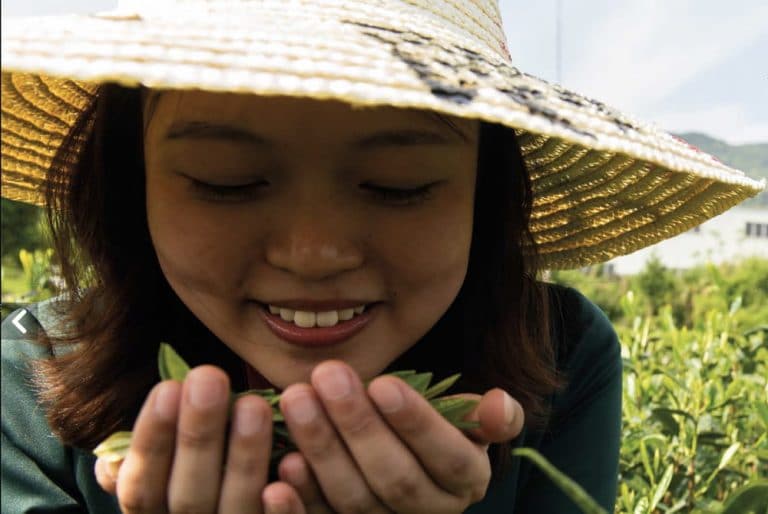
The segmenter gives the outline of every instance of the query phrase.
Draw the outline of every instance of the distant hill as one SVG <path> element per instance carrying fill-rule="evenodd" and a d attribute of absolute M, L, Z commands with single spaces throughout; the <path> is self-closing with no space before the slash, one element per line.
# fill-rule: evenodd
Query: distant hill
<path fill-rule="evenodd" d="M 702 150 L 715 156 L 728 165 L 745 172 L 749 177 L 757 179 L 764 178 L 768 179 L 768 143 L 759 143 L 734 146 L 705 134 L 692 132 L 677 135 Z M 768 207 L 768 190 L 749 200 L 741 205 L 756 207 Z"/>

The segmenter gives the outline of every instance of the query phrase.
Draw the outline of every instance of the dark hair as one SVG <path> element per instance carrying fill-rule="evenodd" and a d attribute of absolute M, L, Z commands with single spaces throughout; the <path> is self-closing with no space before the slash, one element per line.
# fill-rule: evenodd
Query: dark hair
<path fill-rule="evenodd" d="M 60 312 L 68 333 L 42 338 L 55 346 L 80 343 L 74 351 L 57 353 L 57 359 L 35 361 L 34 378 L 51 427 L 64 443 L 90 450 L 115 430 L 129 430 L 150 388 L 159 380 L 155 358 L 160 341 L 170 342 L 190 364 L 212 363 L 228 371 L 234 389 L 246 389 L 242 361 L 192 314 L 170 288 L 157 262 L 146 221 L 141 90 L 106 84 L 99 89 L 97 99 L 64 143 L 56 162 L 78 162 L 71 171 L 61 166 L 49 170 L 46 204 L 53 244 L 69 291 Z M 429 333 L 388 368 L 432 370 L 437 378 L 461 371 L 463 378 L 455 390 L 481 392 L 497 386 L 506 390 L 524 406 L 527 426 L 538 428 L 547 417 L 546 397 L 563 385 L 556 369 L 546 286 L 537 280 L 536 250 L 528 226 L 532 201 L 531 185 L 514 131 L 499 125 L 483 123 L 481 127 L 473 236 L 467 276 L 455 302 Z M 495 470 L 506 466 L 510 444 L 501 444 L 493 457 Z M 71 154 L 74 143 L 84 137 L 88 138 L 79 160 Z"/>

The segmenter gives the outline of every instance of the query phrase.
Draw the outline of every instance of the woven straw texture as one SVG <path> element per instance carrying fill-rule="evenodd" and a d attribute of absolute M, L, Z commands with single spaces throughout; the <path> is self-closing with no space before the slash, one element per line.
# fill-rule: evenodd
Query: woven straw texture
<path fill-rule="evenodd" d="M 78 120 L 89 113 L 100 83 L 108 81 L 131 86 L 237 92 L 343 100 L 356 105 L 384 105 L 424 109 L 501 124 L 516 129 L 532 180 L 535 198 L 531 228 L 546 268 L 571 268 L 597 263 L 628 253 L 688 230 L 764 189 L 766 183 L 755 181 L 673 136 L 635 120 L 603 104 L 516 70 L 508 54 L 495 0 L 238 0 L 155 0 L 148 2 L 123 2 L 117 11 L 97 15 L 2 20 L 2 196 L 40 205 L 40 188 L 54 159 L 65 159 L 57 165 L 72 166 L 78 155 L 60 156 L 57 151 Z"/>

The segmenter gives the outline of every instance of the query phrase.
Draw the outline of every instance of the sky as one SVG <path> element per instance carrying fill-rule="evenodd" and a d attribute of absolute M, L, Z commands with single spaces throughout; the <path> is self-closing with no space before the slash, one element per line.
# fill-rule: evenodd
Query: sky
<path fill-rule="evenodd" d="M 550 81 L 560 82 L 567 88 L 598 99 L 639 119 L 673 132 L 703 132 L 733 144 L 768 142 L 768 0 L 562 0 L 499 0 L 503 22 L 514 64 L 522 70 Z M 112 9 L 118 4 L 115 0 L 2 0 L 2 16 L 20 16 L 92 12 Z M 556 35 L 558 3 L 561 11 L 561 72 L 558 77 Z"/>

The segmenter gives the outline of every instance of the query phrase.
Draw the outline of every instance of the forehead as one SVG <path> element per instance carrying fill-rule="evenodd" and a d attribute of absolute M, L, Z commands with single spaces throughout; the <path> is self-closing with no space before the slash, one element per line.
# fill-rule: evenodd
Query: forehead
<path fill-rule="evenodd" d="M 466 143 L 474 142 L 476 129 L 480 125 L 477 121 L 439 114 L 431 111 L 415 109 L 403 109 L 390 106 L 354 106 L 342 101 L 292 97 L 265 96 L 231 93 L 216 93 L 200 91 L 162 91 L 145 89 L 143 94 L 145 127 L 151 122 L 168 128 L 171 124 L 181 121 L 199 121 L 229 123 L 243 127 L 264 127 L 279 133 L 282 128 L 289 131 L 301 126 L 304 135 L 329 133 L 329 129 L 336 132 L 355 131 L 366 129 L 403 127 L 422 128 L 435 128 L 449 133 Z"/>

